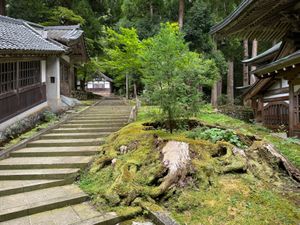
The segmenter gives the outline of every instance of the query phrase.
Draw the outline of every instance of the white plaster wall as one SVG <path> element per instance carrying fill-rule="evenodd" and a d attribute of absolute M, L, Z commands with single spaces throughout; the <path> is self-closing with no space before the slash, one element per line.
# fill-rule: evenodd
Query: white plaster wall
<path fill-rule="evenodd" d="M 282 79 L 282 87 L 284 88 L 289 87 L 288 80 Z"/>
<path fill-rule="evenodd" d="M 58 57 L 52 56 L 54 57 L 48 57 L 47 61 L 46 72 L 47 72 L 46 77 L 46 89 L 48 104 L 51 108 L 53 111 L 57 111 L 61 109 L 60 89 L 60 60 Z M 55 83 L 51 83 L 51 77 L 55 77 Z"/>
<path fill-rule="evenodd" d="M 48 103 L 46 102 L 43 103 L 32 108 L 10 119 L 0 124 L 0 132 L 5 130 L 5 129 L 18 121 L 19 121 L 33 114 L 38 112 L 47 107 L 48 107 Z"/>
<path fill-rule="evenodd" d="M 270 99 L 280 97 L 290 96 L 289 95 L 288 93 L 283 93 L 285 94 L 280 94 L 269 96 L 263 98 L 266 99 Z"/>
<path fill-rule="evenodd" d="M 46 82 L 46 60 L 42 60 L 41 63 L 41 82 L 44 83 Z"/>

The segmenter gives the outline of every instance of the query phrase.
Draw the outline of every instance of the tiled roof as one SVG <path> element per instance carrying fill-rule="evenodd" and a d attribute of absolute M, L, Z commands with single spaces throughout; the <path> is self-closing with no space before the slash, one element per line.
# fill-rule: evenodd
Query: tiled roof
<path fill-rule="evenodd" d="M 49 26 L 44 28 L 47 32 L 49 38 L 50 38 L 68 45 L 72 43 L 73 42 L 75 42 L 82 37 L 83 33 L 83 31 L 81 30 L 79 25 L 75 25 L 77 26 Z"/>
<path fill-rule="evenodd" d="M 51 53 L 55 53 L 64 52 L 65 50 L 61 47 L 43 37 L 43 32 L 39 32 L 33 28 L 27 23 L 24 21 L 2 16 L 0 16 L 0 51 L 20 52 L 19 51 L 25 52 L 46 53 L 46 52 Z"/>

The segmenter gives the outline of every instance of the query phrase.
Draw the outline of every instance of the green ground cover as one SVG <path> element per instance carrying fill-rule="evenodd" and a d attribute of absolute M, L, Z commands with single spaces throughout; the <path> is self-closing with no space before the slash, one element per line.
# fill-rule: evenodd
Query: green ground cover
<path fill-rule="evenodd" d="M 130 124 L 108 138 L 106 145 L 102 146 L 102 151 L 88 172 L 82 175 L 79 185 L 91 196 L 94 203 L 99 210 L 110 211 L 116 211 L 123 215 L 143 212 L 139 205 L 144 201 L 153 203 L 170 211 L 173 217 L 181 224 L 258 224 L 297 224 L 300 220 L 300 195 L 296 184 L 277 166 L 265 158 L 257 155 L 255 151 L 248 150 L 251 157 L 247 171 L 235 170 L 235 168 L 244 168 L 246 162 L 242 157 L 234 156 L 230 150 L 233 146 L 227 142 L 217 142 L 210 140 L 203 140 L 190 137 L 187 130 L 178 130 L 171 134 L 163 129 L 149 129 L 143 125 L 154 119 L 153 115 L 158 109 L 154 107 L 141 107 L 137 122 Z M 165 140 L 183 141 L 189 143 L 192 157 L 191 170 L 184 185 L 176 185 L 162 195 L 157 196 L 158 186 L 162 181 L 165 171 L 161 162 L 161 154 L 155 143 L 155 136 Z M 225 127 L 231 130 L 251 135 L 256 134 L 277 146 L 295 165 L 299 165 L 299 145 L 287 140 L 289 148 L 285 146 L 280 138 L 271 136 L 268 130 L 260 126 L 245 123 L 212 111 L 209 107 L 204 107 L 197 117 L 203 123 Z M 220 147 L 228 149 L 227 153 L 218 157 L 214 156 Z M 119 150 L 122 145 L 128 146 L 128 152 L 121 154 Z M 237 141 L 235 136 L 233 143 Z M 286 154 L 284 149 L 289 150 Z M 228 141 L 232 138 L 230 134 Z"/>

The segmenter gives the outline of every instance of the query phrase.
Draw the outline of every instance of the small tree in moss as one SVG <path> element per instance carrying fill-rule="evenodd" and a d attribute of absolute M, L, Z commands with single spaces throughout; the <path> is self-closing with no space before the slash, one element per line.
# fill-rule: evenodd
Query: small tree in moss
<path fill-rule="evenodd" d="M 144 50 L 142 54 L 142 71 L 148 95 L 153 104 L 160 105 L 162 119 L 166 120 L 169 130 L 172 133 L 179 119 L 186 119 L 198 112 L 201 104 L 201 97 L 202 93 L 198 90 L 200 86 L 211 85 L 218 77 L 219 72 L 213 60 L 206 59 L 201 55 L 197 53 L 189 51 L 188 45 L 183 38 L 184 34 L 180 32 L 178 26 L 174 24 L 167 23 L 162 25 L 159 33 L 151 39 L 146 41 Z"/>

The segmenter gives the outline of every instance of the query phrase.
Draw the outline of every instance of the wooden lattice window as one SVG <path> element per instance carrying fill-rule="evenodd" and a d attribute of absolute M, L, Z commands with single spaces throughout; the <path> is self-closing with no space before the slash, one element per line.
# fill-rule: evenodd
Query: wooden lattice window
<path fill-rule="evenodd" d="M 289 116 L 289 107 L 287 103 L 283 102 L 277 102 L 275 103 L 271 103 L 267 105 L 264 107 L 263 116 L 263 123 L 267 126 L 271 128 L 277 128 L 281 126 L 288 126 Z"/>
<path fill-rule="evenodd" d="M 20 62 L 19 65 L 19 87 L 24 87 L 40 83 L 41 75 L 40 61 L 30 61 L 26 62 Z"/>
<path fill-rule="evenodd" d="M 10 92 L 17 89 L 17 63 L 15 62 L 9 62 L 5 63 L 0 63 L 0 94 L 2 94 Z"/>

